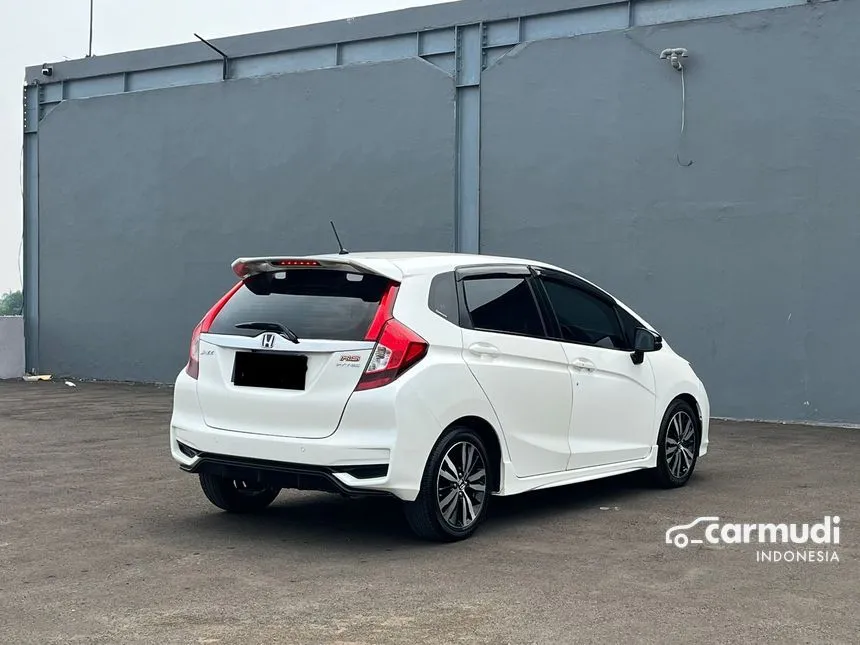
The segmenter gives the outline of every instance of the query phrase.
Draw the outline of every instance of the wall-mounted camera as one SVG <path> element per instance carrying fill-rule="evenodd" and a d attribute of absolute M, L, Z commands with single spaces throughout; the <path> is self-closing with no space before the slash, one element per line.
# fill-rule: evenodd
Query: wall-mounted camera
<path fill-rule="evenodd" d="M 52 76 L 53 72 L 53 67 L 48 65 L 49 64 L 43 64 L 41 70 L 41 74 L 44 76 L 48 77 Z"/>

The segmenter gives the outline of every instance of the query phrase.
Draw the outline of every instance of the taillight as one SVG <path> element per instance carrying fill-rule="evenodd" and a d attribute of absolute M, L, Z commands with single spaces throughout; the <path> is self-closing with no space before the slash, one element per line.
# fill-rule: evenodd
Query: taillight
<path fill-rule="evenodd" d="M 399 285 L 391 285 L 382 300 L 366 336 L 366 340 L 375 340 L 376 344 L 363 374 L 356 387 L 356 392 L 376 388 L 392 382 L 426 355 L 429 344 L 420 336 L 402 323 L 393 318 L 393 308 Z"/>
<path fill-rule="evenodd" d="M 370 341 L 378 341 L 383 328 L 386 322 L 393 318 L 393 309 L 399 288 L 398 284 L 390 284 L 385 293 L 382 297 L 378 308 L 365 336 L 365 340 Z"/>
<path fill-rule="evenodd" d="M 209 331 L 215 318 L 234 294 L 242 287 L 244 283 L 240 281 L 217 302 L 207 313 L 194 329 L 192 336 L 189 354 L 189 359 L 186 367 L 186 371 L 188 375 L 195 379 L 199 378 L 199 349 L 200 335 Z"/>
<path fill-rule="evenodd" d="M 202 322 L 194 328 L 192 336 L 188 363 L 186 367 L 186 371 L 188 375 L 195 379 L 197 379 L 199 375 L 199 344 Z"/>

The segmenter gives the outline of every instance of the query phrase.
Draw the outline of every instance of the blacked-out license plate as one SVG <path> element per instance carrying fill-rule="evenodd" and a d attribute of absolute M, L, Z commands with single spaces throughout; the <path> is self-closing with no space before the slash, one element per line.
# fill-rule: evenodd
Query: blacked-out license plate
<path fill-rule="evenodd" d="M 307 370 L 307 356 L 274 352 L 237 352 L 234 359 L 233 383 L 238 386 L 296 390 L 304 390 Z"/>

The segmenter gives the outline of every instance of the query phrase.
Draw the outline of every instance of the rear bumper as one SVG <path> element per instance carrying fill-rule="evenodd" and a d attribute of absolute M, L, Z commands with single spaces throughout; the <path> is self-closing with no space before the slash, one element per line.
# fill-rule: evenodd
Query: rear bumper
<path fill-rule="evenodd" d="M 303 464 L 295 464 L 206 453 L 199 453 L 192 464 L 179 466 L 182 470 L 192 473 L 206 473 L 283 488 L 306 490 L 318 490 L 343 494 L 351 497 L 373 495 L 388 495 L 392 493 L 359 488 L 346 484 L 338 475 L 348 475 L 357 479 L 374 479 L 387 477 L 388 464 L 380 464 L 356 466 L 318 466 Z M 195 452 L 187 446 L 180 445 L 181 452 Z"/>
<path fill-rule="evenodd" d="M 188 472 L 218 472 L 247 480 L 262 481 L 280 473 L 293 476 L 283 478 L 279 487 L 332 491 L 354 496 L 361 494 L 389 493 L 403 499 L 414 499 L 418 492 L 403 480 L 399 482 L 391 468 L 391 449 L 386 447 L 344 445 L 332 440 L 307 440 L 225 431 L 205 426 L 200 419 L 195 427 L 190 427 L 187 418 L 180 426 L 174 413 L 174 421 L 171 425 L 171 452 L 181 469 Z"/>
<path fill-rule="evenodd" d="M 197 399 L 196 382 L 183 372 L 177 379 L 174 391 L 174 403 L 170 429 L 171 455 L 186 472 L 219 472 L 226 475 L 241 473 L 243 479 L 278 479 L 280 487 L 328 490 L 354 496 L 360 495 L 389 494 L 406 501 L 412 501 L 417 497 L 427 456 L 442 428 L 419 399 L 398 395 L 398 384 L 365 392 L 353 397 L 336 432 L 325 438 L 313 439 L 260 434 L 216 429 L 206 424 Z M 408 428 L 408 432 L 399 432 L 397 428 Z"/>

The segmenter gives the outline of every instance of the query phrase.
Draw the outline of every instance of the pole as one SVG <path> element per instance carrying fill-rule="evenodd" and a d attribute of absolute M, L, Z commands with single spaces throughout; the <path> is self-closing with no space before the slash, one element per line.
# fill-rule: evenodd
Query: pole
<path fill-rule="evenodd" d="M 92 57 L 93 30 L 93 4 L 94 0 L 90 0 L 89 26 L 89 41 L 88 52 L 87 57 Z"/>

